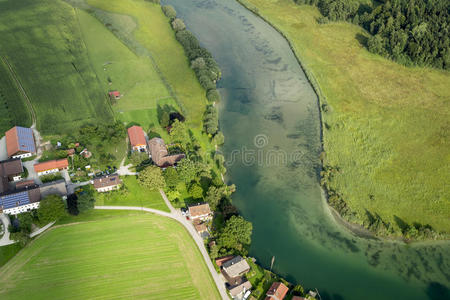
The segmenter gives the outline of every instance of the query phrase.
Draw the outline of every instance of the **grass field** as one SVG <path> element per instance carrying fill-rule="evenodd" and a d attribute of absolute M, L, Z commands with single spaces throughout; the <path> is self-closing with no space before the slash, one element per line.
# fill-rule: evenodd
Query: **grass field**
<path fill-rule="evenodd" d="M 31 115 L 28 110 L 25 100 L 19 91 L 13 79 L 7 66 L 0 57 L 0 114 L 3 118 L 0 118 L 0 136 L 3 136 L 5 131 L 16 125 L 27 127 L 32 125 Z"/>
<path fill-rule="evenodd" d="M 96 193 L 96 205 L 125 206 L 134 206 L 158 209 L 160 210 L 169 212 L 169 210 L 161 196 L 158 191 L 150 191 L 141 186 L 138 182 L 135 176 L 126 176 L 122 178 L 125 188 L 124 190 L 117 191 L 106 193 Z"/>
<path fill-rule="evenodd" d="M 288 37 L 305 67 L 315 76 L 331 110 L 323 116 L 325 124 L 329 129 L 324 131 L 324 143 L 327 164 L 339 167 L 340 171 L 334 178 L 332 184 L 342 195 L 351 208 L 361 214 L 367 209 L 394 224 L 394 215 L 410 224 L 414 222 L 429 224 L 436 230 L 450 232 L 450 213 L 448 179 L 450 172 L 450 73 L 426 68 L 408 68 L 368 52 L 363 45 L 368 36 L 360 27 L 345 23 L 333 23 L 320 25 L 315 21 L 320 15 L 317 9 L 311 6 L 299 6 L 288 0 L 245 0 L 252 6 L 257 8 L 259 13 L 272 23 Z"/>
<path fill-rule="evenodd" d="M 8 261 L 17 254 L 18 251 L 20 251 L 21 247 L 19 244 L 13 244 L 9 245 L 0 247 L 0 267 L 2 267 Z"/>
<path fill-rule="evenodd" d="M 0 270 L 0 299 L 6 299 L 136 299 L 221 299 L 200 253 L 184 228 L 173 220 L 151 214 L 135 213 L 126 214 L 122 212 L 114 216 L 111 212 L 106 219 L 102 213 L 100 219 L 93 217 L 91 222 L 77 223 L 52 229 L 30 244 Z"/>
<path fill-rule="evenodd" d="M 148 1 L 140 0 L 87 0 L 86 2 L 90 5 L 105 11 L 132 17 L 137 23 L 134 30 L 129 30 L 129 37 L 124 37 L 130 40 L 135 39 L 136 42 L 144 48 L 143 53 L 148 52 L 154 60 L 162 75 L 173 90 L 176 95 L 179 104 L 186 114 L 188 118 L 187 119 L 191 126 L 200 127 L 203 114 L 207 101 L 205 96 L 205 92 L 198 82 L 194 73 L 190 68 L 182 48 L 174 37 L 174 33 L 170 27 L 168 19 L 162 14 L 160 5 L 155 4 Z M 108 22 L 114 22 L 114 19 L 110 18 Z M 120 26 L 125 26 L 123 21 Z M 127 26 L 133 26 L 131 23 Z"/>
<path fill-rule="evenodd" d="M 112 120 L 112 112 L 106 96 L 106 92 L 102 87 L 89 62 L 86 48 L 81 36 L 80 30 L 74 9 L 66 3 L 59 0 L 28 0 L 18 1 L 9 0 L 0 2 L 0 34 L 2 38 L 0 45 L 0 54 L 8 60 L 30 99 L 37 116 L 37 127 L 44 134 L 50 134 L 66 132 L 86 122 L 107 122 Z"/>
<path fill-rule="evenodd" d="M 176 103 L 171 97 L 167 89 L 149 58 L 145 56 L 139 56 L 132 51 L 98 20 L 83 10 L 76 9 L 76 13 L 79 21 L 83 39 L 88 50 L 90 62 L 103 85 L 105 90 L 117 90 L 121 92 L 122 96 L 113 107 L 118 118 L 127 123 L 137 123 L 142 126 L 147 130 L 154 125 L 158 124 L 156 109 L 158 104 L 167 104 L 177 107 Z"/>

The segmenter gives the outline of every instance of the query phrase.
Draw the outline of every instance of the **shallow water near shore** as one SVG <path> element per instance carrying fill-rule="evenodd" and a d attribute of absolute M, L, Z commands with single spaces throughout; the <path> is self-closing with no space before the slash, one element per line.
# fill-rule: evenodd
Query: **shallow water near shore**
<path fill-rule="evenodd" d="M 242 215 L 253 223 L 254 231 L 250 255 L 256 257 L 259 263 L 266 267 L 270 266 L 271 257 L 275 256 L 274 271 L 291 281 L 300 283 L 307 288 L 318 288 L 323 300 L 396 299 L 444 299 L 446 290 L 450 283 L 450 242 L 423 243 L 415 245 L 357 237 L 336 221 L 326 204 L 319 185 L 320 125 L 317 98 L 289 46 L 282 36 L 269 25 L 233 0 L 163 0 L 163 4 L 173 5 L 187 26 L 213 55 L 222 69 L 222 78 L 218 84 L 223 99 L 219 106 L 221 127 L 226 139 L 223 151 L 227 161 L 227 180 L 237 185 L 237 191 L 233 196 L 233 201 Z"/>

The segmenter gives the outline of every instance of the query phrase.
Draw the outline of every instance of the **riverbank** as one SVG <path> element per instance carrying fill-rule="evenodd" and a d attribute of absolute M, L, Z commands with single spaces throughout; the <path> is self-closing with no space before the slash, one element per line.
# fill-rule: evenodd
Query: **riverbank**
<path fill-rule="evenodd" d="M 445 72 L 418 68 L 406 68 L 368 53 L 354 37 L 367 35 L 356 26 L 340 23 L 320 25 L 315 21 L 320 15 L 315 8 L 308 6 L 299 6 L 289 1 L 280 1 L 277 5 L 256 0 L 237 0 L 245 7 L 266 21 L 285 37 L 318 96 L 320 101 L 322 138 L 324 153 L 321 158 L 326 169 L 322 181 L 327 192 L 328 200 L 340 213 L 347 222 L 361 225 L 380 236 L 399 238 L 403 235 L 407 240 L 427 238 L 435 239 L 447 237 L 432 232 L 427 225 L 437 230 L 450 226 L 444 219 L 450 212 L 443 202 L 433 203 L 421 200 L 418 205 L 423 210 L 409 206 L 417 196 L 412 194 L 404 195 L 398 194 L 401 189 L 416 190 L 420 194 L 427 193 L 430 200 L 439 190 L 427 180 L 426 186 L 418 185 L 417 178 L 411 180 L 408 172 L 392 178 L 392 172 L 397 173 L 406 166 L 397 163 L 398 155 L 405 151 L 405 144 L 415 144 L 417 139 L 413 142 L 404 140 L 408 134 L 395 141 L 393 137 L 410 124 L 410 120 L 402 119 L 392 122 L 381 122 L 396 109 L 408 110 L 403 104 L 395 109 L 399 101 L 391 102 L 392 97 L 405 96 L 400 102 L 410 102 L 416 108 L 419 104 L 417 95 L 405 94 L 414 80 L 426 74 L 428 87 L 424 88 L 425 99 L 441 103 L 445 96 L 428 93 L 431 87 L 444 84 L 448 78 Z M 423 165 L 413 152 L 406 155 L 413 160 L 406 165 L 423 170 Z M 420 134 L 424 140 L 435 134 L 435 126 L 420 130 Z M 387 84 L 386 91 L 384 87 L 391 74 L 397 76 L 398 85 Z M 361 79 L 379 76 L 372 79 L 377 83 L 376 94 L 372 92 L 371 78 L 367 83 Z M 387 74 L 384 79 L 376 73 L 372 75 L 362 71 L 367 69 Z M 335 35 L 344 41 L 335 45 Z M 407 114 L 422 118 L 410 109 Z M 386 95 L 387 101 L 381 102 L 380 94 Z M 357 111 L 359 116 L 366 115 L 370 123 L 356 115 Z M 286 15 L 290 18 L 279 19 L 277 15 Z M 442 154 L 430 159 L 435 163 Z M 392 183 L 379 178 L 384 178 L 395 179 Z M 427 144 L 418 148 L 428 148 L 432 145 Z M 439 173 L 444 172 L 446 167 L 440 167 Z M 419 226 L 409 225 L 414 222 L 419 222 Z M 422 212 L 433 218 L 424 218 Z M 353 78 L 358 72 L 363 74 L 358 75 L 358 79 Z M 439 121 L 435 119 L 435 125 L 439 127 Z M 383 153 L 380 147 L 388 148 Z M 398 186 L 394 186 L 393 182 L 397 182 Z M 329 169 L 332 174 L 326 174 Z M 389 193 L 385 190 L 389 186 Z M 443 118 L 445 113 L 440 113 Z"/>

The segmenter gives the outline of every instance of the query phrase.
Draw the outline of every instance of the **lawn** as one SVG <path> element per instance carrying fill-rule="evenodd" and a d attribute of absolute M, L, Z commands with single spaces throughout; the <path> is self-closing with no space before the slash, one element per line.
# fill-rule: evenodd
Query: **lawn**
<path fill-rule="evenodd" d="M 121 190 L 105 193 L 96 193 L 95 197 L 96 199 L 96 205 L 125 206 L 134 206 L 158 209 L 164 211 L 169 212 L 169 210 L 161 196 L 158 191 L 150 191 L 146 189 L 138 183 L 136 176 L 125 176 L 121 178 L 123 180 L 125 188 Z"/>
<path fill-rule="evenodd" d="M 156 111 L 157 105 L 168 104 L 174 107 L 178 106 L 172 98 L 149 57 L 135 54 L 96 18 L 82 10 L 76 8 L 76 14 L 79 21 L 83 39 L 87 47 L 90 61 L 105 90 L 118 90 L 123 96 L 112 106 L 118 118 L 127 123 L 136 123 L 142 126 L 147 130 L 158 122 Z"/>
<path fill-rule="evenodd" d="M 27 127 L 32 125 L 31 115 L 27 108 L 25 100 L 19 91 L 11 74 L 7 66 L 0 56 L 0 114 L 2 117 L 0 120 L 0 136 L 3 136 L 5 131 L 16 125 Z"/>
<path fill-rule="evenodd" d="M 122 37 L 122 40 L 126 41 L 128 46 L 143 54 L 148 54 L 154 61 L 163 79 L 174 93 L 178 104 L 187 116 L 187 122 L 194 127 L 200 127 L 203 114 L 207 102 L 204 89 L 200 85 L 197 80 L 194 72 L 190 68 L 182 47 L 176 40 L 168 20 L 161 11 L 160 5 L 142 0 L 87 0 L 87 4 L 104 11 L 122 15 L 123 18 L 107 16 L 97 13 L 102 17 L 109 22 L 110 26 L 114 26 L 114 22 L 121 22 L 116 27 L 123 26 L 124 22 L 123 16 L 131 16 L 136 23 L 135 27 L 126 32 L 118 28 L 114 28 L 116 33 Z M 132 26 L 128 23 L 128 27 Z"/>
<path fill-rule="evenodd" d="M 408 68 L 368 52 L 363 45 L 369 35 L 359 27 L 343 22 L 320 25 L 315 21 L 320 15 L 317 9 L 311 6 L 299 6 L 288 0 L 273 1 L 261 0 L 245 0 L 287 36 L 305 67 L 316 79 L 330 109 L 324 115 L 324 146 L 326 153 L 326 164 L 338 167 L 339 171 L 332 181 L 332 187 L 341 193 L 344 199 L 359 215 L 363 215 L 366 209 L 381 216 L 385 220 L 395 225 L 394 216 L 410 224 L 414 222 L 429 224 L 436 230 L 450 232 L 450 213 L 448 179 L 450 172 L 450 109 L 450 72 L 425 68 Z"/>
<path fill-rule="evenodd" d="M 0 299 L 162 299 L 220 299 L 218 292 L 200 253 L 195 244 L 183 227 L 173 220 L 151 214 L 136 213 L 127 215 L 122 214 L 105 219 L 73 224 L 55 228 L 46 233 L 25 248 L 7 264 L 0 269 Z"/>
<path fill-rule="evenodd" d="M 21 247 L 19 244 L 11 244 L 9 245 L 0 247 L 0 268 L 20 251 Z"/>
<path fill-rule="evenodd" d="M 0 53 L 6 58 L 30 99 L 37 116 L 37 127 L 44 134 L 51 134 L 68 132 L 87 122 L 108 122 L 112 120 L 112 111 L 106 96 L 106 92 L 92 68 L 88 58 L 87 50 L 82 38 L 75 11 L 71 6 L 61 0 L 25 0 L 21 1 L 7 0 L 0 2 L 0 34 L 2 38 L 0 45 Z M 0 71 L 2 79 L 4 72 Z"/>

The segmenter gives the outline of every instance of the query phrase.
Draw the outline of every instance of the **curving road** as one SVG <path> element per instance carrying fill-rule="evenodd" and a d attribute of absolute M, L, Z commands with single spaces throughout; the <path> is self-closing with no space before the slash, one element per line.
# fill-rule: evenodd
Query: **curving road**
<path fill-rule="evenodd" d="M 224 282 L 216 271 L 212 263 L 204 244 L 203 240 L 195 230 L 191 222 L 187 221 L 185 217 L 181 215 L 181 212 L 173 208 L 170 202 L 165 195 L 164 191 L 160 190 L 160 193 L 169 209 L 171 213 L 162 211 L 155 209 L 141 207 L 123 206 L 95 206 L 95 209 L 116 210 L 129 210 L 144 211 L 154 213 L 162 216 L 171 218 L 177 221 L 183 225 L 187 230 L 194 240 L 198 247 L 211 274 L 215 282 L 220 294 L 222 299 L 226 300 L 230 299 L 226 290 Z"/>

